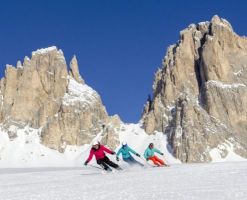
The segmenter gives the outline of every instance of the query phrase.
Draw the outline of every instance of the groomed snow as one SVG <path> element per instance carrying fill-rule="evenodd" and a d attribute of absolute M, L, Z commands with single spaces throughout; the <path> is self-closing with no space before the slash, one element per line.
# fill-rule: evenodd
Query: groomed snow
<path fill-rule="evenodd" d="M 207 200 L 246 200 L 247 192 L 247 162 L 197 164 L 177 165 L 167 168 L 148 168 L 144 169 L 138 168 L 127 169 L 121 172 L 102 174 L 100 170 L 88 167 L 78 168 L 42 168 L 20 169 L 0 169 L 0 196 L 1 200 L 91 200 L 107 200 L 111 199 L 118 200 Z"/>
<path fill-rule="evenodd" d="M 110 199 L 121 200 L 125 199 L 136 200 L 164 199 L 171 200 L 213 200 L 211 199 L 224 200 L 232 199 L 242 200 L 246 199 L 247 191 L 247 162 L 225 162 L 205 164 L 182 164 L 171 155 L 169 147 L 166 141 L 166 136 L 158 132 L 154 135 L 147 135 L 139 124 L 122 125 L 119 135 L 120 141 L 127 141 L 129 145 L 142 155 L 145 149 L 151 141 L 154 143 L 156 148 L 160 149 L 166 155 L 158 157 L 166 160 L 166 162 L 172 166 L 168 168 L 154 168 L 143 159 L 135 157 L 140 162 L 145 164 L 145 168 L 136 167 L 131 168 L 120 159 L 119 165 L 125 170 L 121 172 L 102 174 L 102 170 L 90 166 L 96 166 L 95 160 L 91 161 L 88 167 L 82 165 L 87 157 L 91 146 L 87 145 L 80 147 L 68 146 L 64 154 L 58 152 L 50 149 L 40 144 L 40 130 L 34 129 L 27 126 L 22 129 L 12 126 L 9 131 L 17 131 L 17 138 L 10 140 L 6 132 L 1 129 L 0 136 L 0 200 L 91 200 L 95 199 L 100 200 L 106 200 Z M 237 156 L 230 153 L 225 161 L 230 161 Z M 114 156 L 109 155 L 110 159 L 117 163 Z M 241 160 L 241 157 L 235 160 Z"/>

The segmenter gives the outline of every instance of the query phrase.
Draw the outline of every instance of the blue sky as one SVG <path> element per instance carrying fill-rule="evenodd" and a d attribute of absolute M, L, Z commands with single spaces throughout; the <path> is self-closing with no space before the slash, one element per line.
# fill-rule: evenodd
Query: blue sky
<path fill-rule="evenodd" d="M 1 0 L 0 5 L 0 74 L 2 78 L 6 63 L 15 65 L 17 60 L 23 60 L 25 54 L 29 56 L 33 50 L 54 45 L 63 50 L 68 64 L 74 53 L 78 59 L 81 75 L 89 85 L 99 92 L 109 114 L 118 114 L 126 122 L 137 122 L 140 118 L 143 106 L 149 93 L 152 93 L 152 85 L 155 72 L 159 66 L 168 46 L 176 42 L 179 38 L 179 31 L 194 22 L 210 20 L 213 15 L 217 14 L 231 22 L 236 32 L 241 35 L 247 35 L 247 17 L 246 13 L 247 5 L 246 1 L 210 0 L 197 1 L 187 0 L 174 0 L 170 1 L 152 0 L 46 0 L 39 1 L 16 0 Z"/>

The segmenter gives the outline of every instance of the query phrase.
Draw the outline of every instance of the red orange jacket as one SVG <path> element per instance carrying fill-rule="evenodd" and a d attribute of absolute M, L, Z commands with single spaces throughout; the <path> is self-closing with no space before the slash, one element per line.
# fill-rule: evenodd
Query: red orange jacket
<path fill-rule="evenodd" d="M 94 155 L 96 159 L 96 160 L 103 159 L 105 156 L 105 152 L 111 154 L 115 153 L 114 152 L 102 145 L 100 145 L 99 149 L 97 149 L 91 148 L 89 156 L 87 160 L 88 163 L 93 157 Z"/>

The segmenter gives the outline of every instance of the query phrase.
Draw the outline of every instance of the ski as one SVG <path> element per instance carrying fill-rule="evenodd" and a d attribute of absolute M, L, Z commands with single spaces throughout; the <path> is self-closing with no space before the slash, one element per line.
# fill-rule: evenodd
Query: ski
<path fill-rule="evenodd" d="M 170 165 L 161 165 L 159 166 L 153 165 L 153 167 L 164 167 L 162 168 L 170 167 Z"/>

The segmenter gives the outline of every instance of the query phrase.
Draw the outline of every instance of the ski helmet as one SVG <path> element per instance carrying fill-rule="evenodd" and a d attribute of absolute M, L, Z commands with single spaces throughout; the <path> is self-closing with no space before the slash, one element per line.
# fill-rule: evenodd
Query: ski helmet
<path fill-rule="evenodd" d="M 125 141 L 123 141 L 122 144 L 123 146 L 127 146 L 127 142 Z"/>
<path fill-rule="evenodd" d="M 93 146 L 98 145 L 99 145 L 99 142 L 97 140 L 92 143 Z"/>

